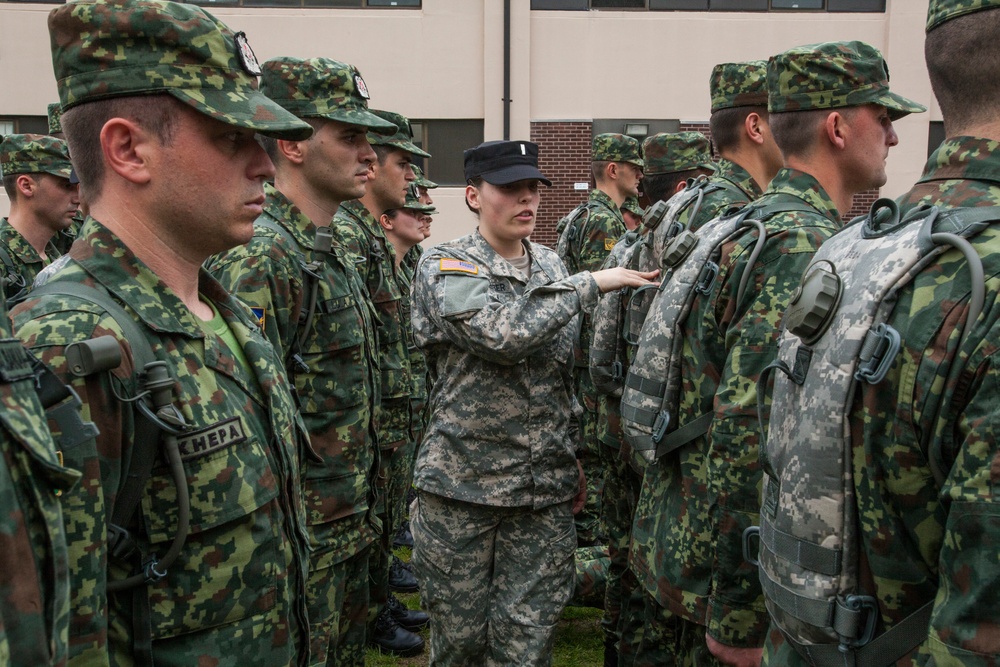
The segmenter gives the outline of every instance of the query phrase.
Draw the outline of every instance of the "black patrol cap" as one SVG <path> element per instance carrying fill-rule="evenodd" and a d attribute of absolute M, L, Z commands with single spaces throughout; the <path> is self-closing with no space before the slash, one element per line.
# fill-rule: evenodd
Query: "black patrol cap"
<path fill-rule="evenodd" d="M 538 170 L 538 145 L 529 141 L 489 141 L 464 151 L 464 174 L 467 182 L 479 177 L 492 185 L 505 185 L 523 180 L 536 179 L 550 187 L 552 183 Z"/>

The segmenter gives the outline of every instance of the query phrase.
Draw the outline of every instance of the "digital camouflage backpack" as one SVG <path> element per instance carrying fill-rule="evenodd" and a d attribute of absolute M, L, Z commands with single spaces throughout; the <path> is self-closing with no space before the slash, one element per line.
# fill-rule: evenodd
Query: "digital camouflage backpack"
<path fill-rule="evenodd" d="M 858 576 L 862 566 L 853 470 L 850 414 L 860 383 L 879 385 L 891 367 L 901 346 L 901 334 L 887 324 L 899 291 L 952 246 L 964 251 L 974 280 L 967 322 L 975 322 L 982 307 L 985 291 L 981 260 L 967 240 L 1000 218 L 1000 208 L 966 208 L 941 212 L 936 208 L 917 208 L 901 220 L 895 202 L 885 199 L 875 203 L 869 215 L 856 220 L 821 246 L 806 271 L 784 317 L 778 357 L 762 374 L 758 383 L 758 409 L 762 424 L 761 462 L 765 475 L 759 528 L 747 529 L 743 542 L 747 559 L 759 565 L 759 574 L 771 620 L 810 665 L 892 665 L 926 639 L 932 601 L 881 635 L 879 607 Z M 768 380 L 775 369 L 768 434 L 763 433 L 764 404 Z M 759 558 L 751 555 L 759 539 Z M 944 473 L 934 470 L 940 485 Z"/>
<path fill-rule="evenodd" d="M 572 210 L 557 223 L 556 232 L 558 236 L 556 251 L 571 275 L 580 272 L 579 259 L 581 236 L 581 231 L 588 221 L 592 209 L 597 205 L 589 199 Z"/>
<path fill-rule="evenodd" d="M 664 252 L 660 283 L 640 333 L 635 358 L 627 374 L 621 404 L 622 424 L 626 442 L 632 452 L 631 463 L 638 469 L 706 433 L 713 417 L 710 411 L 689 420 L 681 428 L 677 426 L 680 395 L 680 353 L 683 341 L 679 333 L 685 323 L 697 294 L 711 293 L 720 270 L 718 263 L 723 245 L 748 233 L 757 233 L 747 266 L 753 266 L 766 241 L 764 222 L 774 215 L 787 212 L 815 212 L 813 208 L 795 197 L 777 196 L 764 203 L 751 203 L 734 212 L 729 211 L 701 227 L 696 233 L 684 231 L 675 235 Z M 740 278 L 737 302 L 742 302 L 753 271 L 747 269 Z"/>

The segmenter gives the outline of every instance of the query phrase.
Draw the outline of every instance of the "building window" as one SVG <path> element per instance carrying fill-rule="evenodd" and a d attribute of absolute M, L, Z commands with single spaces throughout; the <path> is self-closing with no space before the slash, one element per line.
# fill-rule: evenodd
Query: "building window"
<path fill-rule="evenodd" d="M 531 9 L 540 10 L 642 10 L 665 11 L 796 11 L 857 12 L 885 12 L 886 0 L 531 0 Z"/>
<path fill-rule="evenodd" d="M 48 134 L 48 127 L 47 116 L 0 116 L 0 136 L 8 134 Z"/>
<path fill-rule="evenodd" d="M 447 120 L 421 120 L 411 121 L 415 144 L 432 155 L 431 159 L 424 159 L 420 165 L 428 178 L 442 186 L 464 186 L 466 182 L 464 176 L 464 150 L 478 145 L 484 141 L 484 124 L 482 119 L 451 119 Z"/>

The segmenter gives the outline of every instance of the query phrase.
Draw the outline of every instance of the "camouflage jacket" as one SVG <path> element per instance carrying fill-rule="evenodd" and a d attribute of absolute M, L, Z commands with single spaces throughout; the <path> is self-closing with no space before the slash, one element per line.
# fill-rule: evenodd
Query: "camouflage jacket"
<path fill-rule="evenodd" d="M 419 262 L 413 288 L 413 325 L 417 344 L 426 351 L 431 378 L 431 416 L 416 463 L 414 485 L 419 489 L 446 497 L 483 505 L 544 507 L 573 498 L 578 488 L 573 417 L 579 410 L 573 397 L 570 361 L 576 314 L 597 304 L 598 287 L 588 272 L 569 276 L 554 252 L 538 244 L 523 242 L 531 257 L 531 275 L 528 281 L 477 232 L 427 250 Z"/>
<path fill-rule="evenodd" d="M 0 302 L 0 448 L 0 626 L 0 663 L 12 665 L 62 666 L 66 664 L 70 606 L 69 564 L 59 496 L 68 491 L 79 477 L 79 473 L 61 466 L 36 392 L 28 355 L 19 341 L 12 338 L 5 306 Z"/>
<path fill-rule="evenodd" d="M 768 622 L 756 570 L 742 559 L 742 530 L 758 522 L 762 475 L 758 461 L 759 428 L 756 412 L 756 381 L 762 369 L 776 357 L 780 319 L 805 267 L 820 244 L 838 230 L 841 219 L 833 202 L 812 175 L 787 169 L 780 171 L 758 203 L 798 199 L 816 209 L 814 213 L 792 212 L 776 214 L 764 223 L 768 238 L 754 266 L 746 265 L 758 234 L 750 231 L 721 246 L 718 277 L 707 294 L 696 296 L 682 329 L 681 382 L 678 428 L 706 412 L 715 413 L 709 432 L 647 467 L 636 512 L 630 561 L 639 581 L 660 605 L 685 618 L 708 626 L 709 633 L 722 643 L 737 646 L 762 646 Z M 748 270 L 753 272 L 743 303 L 735 303 L 741 276 Z"/>
<path fill-rule="evenodd" d="M 929 637 L 915 654 L 897 664 L 986 667 L 1000 664 L 1000 608 L 994 603 L 1000 586 L 1000 564 L 996 548 L 1000 535 L 1000 302 L 1000 224 L 995 223 L 969 241 L 984 262 L 987 300 L 963 347 L 959 347 L 960 324 L 966 318 L 971 284 L 968 263 L 960 252 L 950 248 L 901 291 L 889 322 L 902 336 L 902 347 L 886 379 L 875 385 L 862 384 L 851 417 L 854 444 L 855 487 L 865 563 L 870 576 L 867 593 L 876 596 L 883 628 L 891 627 L 927 602 L 934 601 Z M 899 199 L 901 214 L 923 203 L 948 208 L 963 206 L 1000 206 L 1000 142 L 966 136 L 946 140 L 929 159 L 923 174 L 912 190 Z M 769 645 L 766 656 L 772 665 L 803 665 L 793 649 L 782 643 L 775 653 Z M 936 483 L 931 461 L 945 474 L 943 488 Z"/>
<path fill-rule="evenodd" d="M 112 514 L 134 444 L 134 411 L 115 396 L 136 395 L 131 349 L 119 325 L 100 305 L 71 296 L 52 295 L 24 300 L 12 313 L 18 336 L 76 390 L 83 403 L 83 418 L 93 420 L 101 432 L 96 441 L 63 452 L 68 465 L 83 472 L 81 483 L 63 498 L 73 589 L 71 652 L 83 664 L 132 664 L 135 605 L 147 608 L 154 661 L 163 665 L 236 662 L 244 666 L 306 664 L 308 656 L 308 624 L 305 607 L 304 579 L 308 546 L 299 488 L 298 462 L 306 437 L 279 358 L 255 324 L 249 311 L 203 270 L 199 291 L 216 306 L 242 348 L 249 366 L 243 366 L 219 337 L 206 335 L 205 328 L 180 301 L 112 232 L 89 217 L 73 250 L 43 273 L 39 280 L 83 282 L 108 293 L 135 317 L 157 359 L 165 361 L 176 376 L 174 400 L 191 430 L 177 437 L 190 495 L 190 532 L 183 548 L 164 579 L 146 586 L 146 595 L 105 593 L 107 580 L 119 580 L 136 571 L 139 557 L 121 561 L 108 555 L 108 519 Z M 155 465 L 140 503 L 138 524 L 132 532 L 140 554 L 163 554 L 175 535 L 178 520 L 177 489 L 166 465 Z M 69 374 L 64 350 L 69 344 L 103 335 L 115 336 L 122 350 L 123 364 L 111 371 L 80 378 Z"/>
<path fill-rule="evenodd" d="M 726 181 L 736 187 L 746 195 L 746 200 L 734 201 L 730 192 L 723 189 L 712 190 L 706 194 L 694 220 L 690 219 L 692 207 L 688 207 L 679 212 L 677 221 L 693 232 L 717 216 L 730 206 L 749 202 L 761 197 L 762 190 L 747 171 L 737 163 L 723 158 L 716 163 L 717 171 L 709 178 L 710 182 Z M 614 448 L 619 448 L 623 440 L 623 433 L 621 429 L 620 398 L 598 393 L 598 404 L 597 435 L 599 441 Z M 634 347 L 626 345 L 627 350 Z"/>
<path fill-rule="evenodd" d="M 423 252 L 421 245 L 415 245 L 404 257 L 399 268 L 399 283 L 402 296 L 401 306 L 402 310 L 402 320 L 408 348 L 412 382 L 411 401 L 413 420 L 414 440 L 419 444 L 427 422 L 428 414 L 428 368 L 424 353 L 416 344 L 413 334 L 412 321 L 412 285 L 417 263 Z"/>
<path fill-rule="evenodd" d="M 285 360 L 315 456 L 303 459 L 303 494 L 312 550 L 310 561 L 313 568 L 322 568 L 356 554 L 373 542 L 381 527 L 374 513 L 374 490 L 368 481 L 376 470 L 377 447 L 372 422 L 372 406 L 377 399 L 378 361 L 376 354 L 374 320 L 366 290 L 352 260 L 336 243 L 328 254 L 314 251 L 313 244 L 317 229 L 281 192 L 266 184 L 266 202 L 250 243 L 233 249 L 212 260 L 208 267 L 221 284 L 263 317 L 265 333 Z M 318 293 L 311 328 L 300 349 L 298 338 L 301 326 L 299 314 L 308 295 L 302 264 L 316 263 L 309 271 L 316 277 Z M 286 232 L 287 236 L 261 223 L 265 219 Z"/>
<path fill-rule="evenodd" d="M 17 276 L 16 280 L 4 287 L 4 296 L 8 298 L 13 297 L 26 287 L 30 287 L 38 273 L 61 254 L 51 241 L 46 246 L 47 259 L 43 260 L 35 249 L 14 227 L 10 225 L 7 218 L 1 218 L 0 223 L 0 245 L 10 261 L 9 266 L 4 261 L 3 276 Z"/>
<path fill-rule="evenodd" d="M 348 253 L 355 256 L 377 318 L 377 339 L 381 378 L 380 386 L 381 398 L 374 415 L 380 447 L 384 449 L 397 447 L 413 440 L 410 399 L 412 383 L 401 302 L 403 298 L 400 288 L 395 265 L 395 251 L 376 220 L 359 200 L 342 203 L 333 221 L 334 234 Z"/>

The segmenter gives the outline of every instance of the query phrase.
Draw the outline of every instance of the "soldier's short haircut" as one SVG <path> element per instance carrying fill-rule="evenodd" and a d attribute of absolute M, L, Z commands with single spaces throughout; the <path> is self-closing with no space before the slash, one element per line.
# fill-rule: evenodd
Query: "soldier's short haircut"
<path fill-rule="evenodd" d="M 10 201 L 14 201 L 17 196 L 17 190 L 16 183 L 17 177 L 21 174 L 7 174 L 9 175 L 4 175 L 2 180 L 4 189 Z"/>
<path fill-rule="evenodd" d="M 595 182 L 600 182 L 604 180 L 606 167 L 612 162 L 608 161 L 595 161 L 591 163 L 591 172 Z"/>
<path fill-rule="evenodd" d="M 644 176 L 642 180 L 642 191 L 646 196 L 650 203 L 669 200 L 675 193 L 678 184 L 690 178 L 694 178 L 702 174 L 711 175 L 710 169 L 697 168 L 689 170 Z"/>
<path fill-rule="evenodd" d="M 101 192 L 105 173 L 100 138 L 102 127 L 112 118 L 125 118 L 152 132 L 163 145 L 169 145 L 173 139 L 174 119 L 181 103 L 166 93 L 153 95 L 118 97 L 84 103 L 66 110 L 62 116 L 62 125 L 75 170 L 80 180 L 81 196 L 90 199 Z"/>
<path fill-rule="evenodd" d="M 848 108 L 840 109 L 821 109 L 775 113 L 769 114 L 769 125 L 776 144 L 785 158 L 789 156 L 803 156 L 808 154 L 813 147 L 816 140 L 818 126 L 834 111 L 843 113 L 848 112 Z"/>
<path fill-rule="evenodd" d="M 265 151 L 277 169 L 281 159 L 281 155 L 278 149 L 278 139 L 274 137 L 257 134 L 256 138 L 259 144 Z M 311 137 L 302 141 L 310 141 L 318 132 L 322 126 L 322 119 L 316 118 L 303 118 L 302 120 L 310 125 L 314 131 Z"/>
<path fill-rule="evenodd" d="M 977 12 L 949 20 L 927 34 L 925 44 L 925 58 L 932 87 L 943 114 L 947 135 L 952 136 L 964 133 L 964 129 L 985 122 L 995 122 L 1000 116 L 1000 81 L 996 74 L 1000 67 L 1000 43 L 996 42 L 1000 30 L 1000 9 Z"/>
<path fill-rule="evenodd" d="M 742 106 L 719 109 L 711 114 L 709 123 L 712 141 L 719 153 L 737 148 L 739 144 L 740 137 L 743 133 L 746 118 L 752 113 L 756 113 L 763 118 L 768 118 L 766 106 Z"/>

